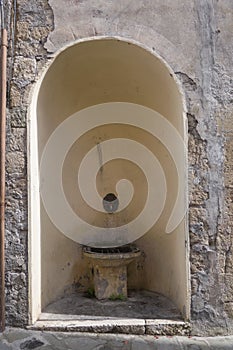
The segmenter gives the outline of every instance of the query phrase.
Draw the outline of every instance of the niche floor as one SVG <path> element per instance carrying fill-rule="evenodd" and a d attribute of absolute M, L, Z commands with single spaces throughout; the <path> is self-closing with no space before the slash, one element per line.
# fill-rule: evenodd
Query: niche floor
<path fill-rule="evenodd" d="M 180 313 L 171 301 L 167 298 L 157 293 L 145 291 L 129 291 L 127 300 L 110 300 L 100 301 L 94 298 L 91 298 L 84 294 L 74 293 L 63 297 L 47 306 L 43 311 L 38 321 L 30 328 L 39 329 L 71 331 L 77 331 L 105 333 L 117 333 L 170 335 L 177 334 L 188 335 L 190 330 L 189 324 L 183 321 Z"/>

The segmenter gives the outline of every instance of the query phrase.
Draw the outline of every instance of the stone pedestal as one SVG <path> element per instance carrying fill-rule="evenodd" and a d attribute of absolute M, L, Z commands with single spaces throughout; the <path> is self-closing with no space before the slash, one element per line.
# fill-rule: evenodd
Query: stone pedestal
<path fill-rule="evenodd" d="M 127 298 L 127 266 L 126 265 L 122 266 L 113 267 L 109 266 L 94 266 L 94 279 L 95 295 L 97 299 L 122 298 Z"/>

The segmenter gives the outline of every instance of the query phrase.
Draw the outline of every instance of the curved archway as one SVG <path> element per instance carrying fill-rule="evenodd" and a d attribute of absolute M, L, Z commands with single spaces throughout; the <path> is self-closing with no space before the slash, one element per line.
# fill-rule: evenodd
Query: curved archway
<path fill-rule="evenodd" d="M 63 213 L 57 210 L 57 200 L 54 200 L 51 211 L 42 203 L 39 193 L 39 167 L 49 140 L 60 130 L 57 146 L 60 154 L 60 145 L 69 138 L 67 131 L 72 133 L 75 127 L 83 129 L 77 140 L 72 142 L 61 161 L 62 166 L 61 179 L 65 197 L 73 211 L 94 227 L 110 227 L 105 215 L 86 205 L 82 195 L 85 191 L 85 176 L 89 179 L 88 170 L 84 171 L 84 191 L 80 194 L 77 190 L 76 175 L 82 161 L 91 149 L 96 147 L 96 152 L 91 159 L 99 164 L 99 169 L 96 173 L 97 192 L 103 197 L 108 193 L 115 192 L 113 188 L 120 179 L 124 178 L 130 181 L 134 189 L 134 194 L 127 200 L 127 191 L 123 185 L 122 200 L 123 206 L 119 208 L 117 223 L 111 225 L 120 228 L 126 220 L 122 214 L 127 208 L 127 221 L 134 220 L 142 210 L 147 200 L 147 195 L 153 191 L 153 196 L 158 198 L 148 206 L 149 214 L 137 224 L 143 234 L 134 235 L 133 231 L 130 240 L 125 239 L 127 234 L 121 237 L 113 246 L 135 241 L 144 253 L 145 258 L 140 267 L 132 266 L 129 270 L 129 285 L 133 288 L 143 288 L 161 293 L 172 299 L 185 317 L 189 317 L 189 291 L 187 233 L 185 210 L 186 190 L 187 192 L 185 154 L 186 130 L 184 116 L 184 102 L 177 82 L 171 70 L 162 59 L 135 43 L 113 38 L 90 39 L 76 43 L 66 48 L 57 55 L 37 85 L 31 108 L 30 117 L 29 171 L 30 175 L 30 255 L 31 281 L 30 285 L 31 321 L 35 321 L 42 308 L 57 297 L 75 281 L 83 288 L 87 288 L 90 282 L 87 273 L 87 266 L 82 258 L 80 243 L 89 244 L 84 238 L 80 239 L 82 227 L 77 226 L 77 234 L 68 235 L 72 240 L 64 236 L 65 232 L 56 223 L 50 214 L 54 210 L 60 219 Z M 155 156 L 160 165 L 150 177 L 143 176 L 143 165 L 131 164 L 130 159 L 114 155 L 115 165 L 103 161 L 101 144 L 112 139 L 123 140 L 127 139 L 143 145 Z M 77 119 L 84 114 L 82 123 L 73 126 L 64 133 L 60 126 L 72 119 Z M 145 224 L 161 202 L 164 202 L 154 222 L 148 228 Z M 164 233 L 176 205 L 178 209 L 174 215 L 176 224 L 170 227 L 171 234 Z M 104 239 L 95 238 L 90 245 L 112 245 Z M 52 180 L 46 190 L 50 197 L 56 198 Z M 72 219 L 64 224 L 69 232 Z M 166 181 L 166 186 L 156 182 L 161 178 Z M 162 167 L 162 176 L 156 177 Z M 91 191 L 88 198 L 94 201 Z M 45 177 L 51 178 L 51 173 L 46 173 Z M 140 159 L 147 159 L 143 152 Z M 110 118 L 111 109 L 115 111 Z M 89 168 L 94 163 L 89 161 Z M 102 116 L 104 121 L 98 123 Z M 103 175 L 103 164 L 106 170 Z"/>

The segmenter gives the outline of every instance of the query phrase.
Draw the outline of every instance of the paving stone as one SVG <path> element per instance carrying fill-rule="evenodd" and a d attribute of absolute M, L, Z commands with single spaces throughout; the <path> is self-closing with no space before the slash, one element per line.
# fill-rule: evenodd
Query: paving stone
<path fill-rule="evenodd" d="M 42 347 L 44 344 L 44 342 L 34 337 L 32 339 L 26 340 L 20 344 L 20 349 L 23 350 L 31 350 Z"/>
<path fill-rule="evenodd" d="M 82 333 L 52 332 L 44 332 L 27 330 L 13 329 L 7 329 L 0 337 L 0 350 L 29 350 L 33 349 L 40 350 L 94 350 L 174 350 L 233 350 L 233 336 L 223 337 L 201 337 L 169 336 L 131 335 Z"/>
<path fill-rule="evenodd" d="M 13 348 L 11 346 L 6 344 L 5 342 L 1 341 L 0 342 L 0 349 L 3 350 L 10 350 Z"/>
<path fill-rule="evenodd" d="M 74 350 L 78 349 L 82 347 L 86 350 L 93 350 L 99 348 L 100 348 L 103 346 L 103 342 L 99 339 L 93 339 L 85 337 L 81 337 L 77 339 L 78 338 L 72 337 L 68 337 L 70 338 L 66 338 L 64 344 L 65 344 L 67 348 Z"/>
<path fill-rule="evenodd" d="M 28 333 L 26 332 L 24 331 L 26 330 L 20 329 L 10 329 L 9 331 L 5 333 L 5 337 L 8 342 L 8 343 L 12 343 L 18 340 L 20 340 L 24 339 L 28 337 Z"/>

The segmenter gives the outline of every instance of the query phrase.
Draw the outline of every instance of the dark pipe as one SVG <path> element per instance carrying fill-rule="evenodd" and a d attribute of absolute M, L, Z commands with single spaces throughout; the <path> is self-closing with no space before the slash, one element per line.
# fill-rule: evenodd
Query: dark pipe
<path fill-rule="evenodd" d="M 1 89 L 0 114 L 0 133 L 1 137 L 0 144 L 0 283 L 0 330 L 4 332 L 5 326 L 5 157 L 6 126 L 6 77 L 7 55 L 7 33 L 6 29 L 2 28 L 1 31 Z"/>

